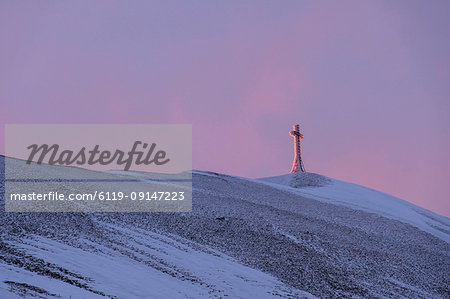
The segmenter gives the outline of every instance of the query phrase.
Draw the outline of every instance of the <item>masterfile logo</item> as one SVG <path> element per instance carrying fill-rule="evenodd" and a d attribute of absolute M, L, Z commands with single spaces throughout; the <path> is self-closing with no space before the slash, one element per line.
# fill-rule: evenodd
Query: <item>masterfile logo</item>
<path fill-rule="evenodd" d="M 47 125 L 15 124 L 5 126 L 5 138 L 6 156 L 24 160 L 29 164 L 33 163 L 66 166 L 74 166 L 96 170 L 129 170 L 164 173 L 174 173 L 192 170 L 192 125 L 178 124 L 119 125 L 115 124 L 110 125 L 100 124 L 96 125 L 76 124 L 57 124 Z"/>
<path fill-rule="evenodd" d="M 133 162 L 138 165 L 144 164 L 149 165 L 153 163 L 156 165 L 163 165 L 169 162 L 170 158 L 166 158 L 166 151 L 162 150 L 157 150 L 155 154 L 156 143 L 149 144 L 141 141 L 135 141 L 130 151 L 126 152 L 120 150 L 116 150 L 112 152 L 107 150 L 100 151 L 100 145 L 96 144 L 92 150 L 86 150 L 86 147 L 82 147 L 77 153 L 72 150 L 63 150 L 59 152 L 60 146 L 57 144 L 50 145 L 46 144 L 39 145 L 34 143 L 26 148 L 30 150 L 30 154 L 27 160 L 27 164 L 30 164 L 37 155 L 38 157 L 37 164 L 41 164 L 48 154 L 48 164 L 51 165 L 87 165 L 95 165 L 93 164 L 110 165 L 115 162 L 118 165 L 124 165 L 124 169 L 125 171 L 129 170 Z M 140 145 L 145 152 L 139 150 Z M 135 156 L 137 160 L 133 160 Z"/>
<path fill-rule="evenodd" d="M 6 153 L 5 164 L 5 211 L 24 212 L 68 212 L 95 212 L 102 211 L 113 212 L 192 211 L 192 125 L 37 125 L 22 124 L 24 125 L 6 125 L 5 138 Z"/>

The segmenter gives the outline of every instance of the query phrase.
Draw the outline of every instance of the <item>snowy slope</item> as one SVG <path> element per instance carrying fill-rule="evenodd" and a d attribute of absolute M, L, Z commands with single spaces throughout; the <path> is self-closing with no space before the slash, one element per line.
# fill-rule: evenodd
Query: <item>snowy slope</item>
<path fill-rule="evenodd" d="M 382 192 L 359 185 L 346 182 L 310 173 L 297 173 L 295 174 L 288 174 L 276 177 L 264 178 L 260 181 L 270 184 L 275 187 L 295 193 L 313 199 L 329 203 L 341 205 L 351 208 L 378 214 L 382 216 L 401 221 L 412 225 L 424 231 L 432 234 L 447 242 L 450 242 L 450 219 L 432 212 L 403 200 Z"/>
<path fill-rule="evenodd" d="M 373 190 L 312 174 L 254 180 L 207 172 L 193 171 L 193 211 L 189 213 L 12 213 L 0 212 L 0 298 L 40 297 L 85 298 L 113 297 L 122 298 L 209 298 L 213 297 L 248 298 L 362 298 L 371 297 L 448 298 L 449 264 L 448 219 Z M 91 178 L 97 174 L 89 171 L 71 168 L 67 170 Z M 138 177 L 142 184 L 148 184 L 146 173 L 129 173 L 125 175 Z M 54 168 L 56 178 L 61 168 Z M 110 175 L 124 176 L 122 172 Z"/>
<path fill-rule="evenodd" d="M 7 240 L 6 246 L 11 246 L 27 255 L 49 262 L 78 275 L 76 281 L 87 284 L 83 288 L 41 275 L 35 275 L 15 265 L 1 265 L 0 276 L 1 281 L 7 281 L 34 286 L 46 292 L 37 292 L 28 287 L 27 294 L 42 295 L 55 294 L 63 297 L 90 298 L 114 296 L 121 298 L 197 298 L 220 297 L 226 295 L 233 297 L 248 297 L 268 298 L 274 296 L 290 296 L 310 298 L 315 296 L 288 287 L 270 275 L 263 273 L 240 264 L 228 256 L 204 247 L 192 246 L 188 241 L 177 237 L 104 223 L 97 223 L 113 234 L 115 239 L 125 243 L 117 249 L 87 240 L 79 240 L 86 244 L 90 244 L 96 248 L 95 252 L 68 245 L 49 238 L 36 235 L 30 235 L 19 243 Z M 0 284 L 0 295 L 11 289 L 11 283 Z M 6 298 L 12 297 L 12 293 L 1 297 Z"/>

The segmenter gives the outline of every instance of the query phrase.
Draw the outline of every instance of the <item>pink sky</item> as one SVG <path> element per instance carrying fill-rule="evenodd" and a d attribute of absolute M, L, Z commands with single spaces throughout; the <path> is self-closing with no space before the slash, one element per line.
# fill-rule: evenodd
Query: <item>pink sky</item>
<path fill-rule="evenodd" d="M 294 123 L 300 123 L 303 133 L 303 157 L 307 171 L 313 172 L 379 189 L 446 216 L 450 216 L 450 119 L 450 76 L 449 1 L 181 1 L 177 2 L 93 1 L 4 1 L 0 2 L 0 125 L 8 123 L 193 123 L 194 168 L 250 177 L 262 177 L 283 174 L 290 170 L 293 157 L 293 144 L 288 132 Z M 2 149 L 4 132 L 0 136 Z"/>

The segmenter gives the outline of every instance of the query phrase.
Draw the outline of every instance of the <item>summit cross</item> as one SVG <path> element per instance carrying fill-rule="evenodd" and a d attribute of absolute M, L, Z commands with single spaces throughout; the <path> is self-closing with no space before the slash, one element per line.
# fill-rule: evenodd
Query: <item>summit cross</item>
<path fill-rule="evenodd" d="M 305 137 L 300 132 L 299 125 L 294 125 L 293 127 L 294 131 L 290 131 L 290 135 L 294 137 L 295 156 L 292 168 L 290 172 L 291 173 L 301 172 L 305 172 L 305 170 L 301 157 L 301 153 L 300 140 Z"/>

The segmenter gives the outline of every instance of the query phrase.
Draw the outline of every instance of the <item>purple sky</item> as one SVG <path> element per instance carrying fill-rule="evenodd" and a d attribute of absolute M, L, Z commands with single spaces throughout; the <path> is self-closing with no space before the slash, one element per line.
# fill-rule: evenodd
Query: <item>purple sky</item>
<path fill-rule="evenodd" d="M 443 215 L 450 216 L 450 98 L 450 8 L 450 1 L 408 1 L 198 1 L 160 2 L 122 1 L 0 1 L 0 123 L 7 123 L 193 123 L 194 168 L 250 177 L 261 177 L 283 174 L 290 170 L 293 157 L 293 142 L 288 133 L 294 123 L 300 123 L 304 134 L 303 147 L 306 170 L 361 184 L 395 195 Z M 3 149 L 3 129 L 0 144 Z"/>

